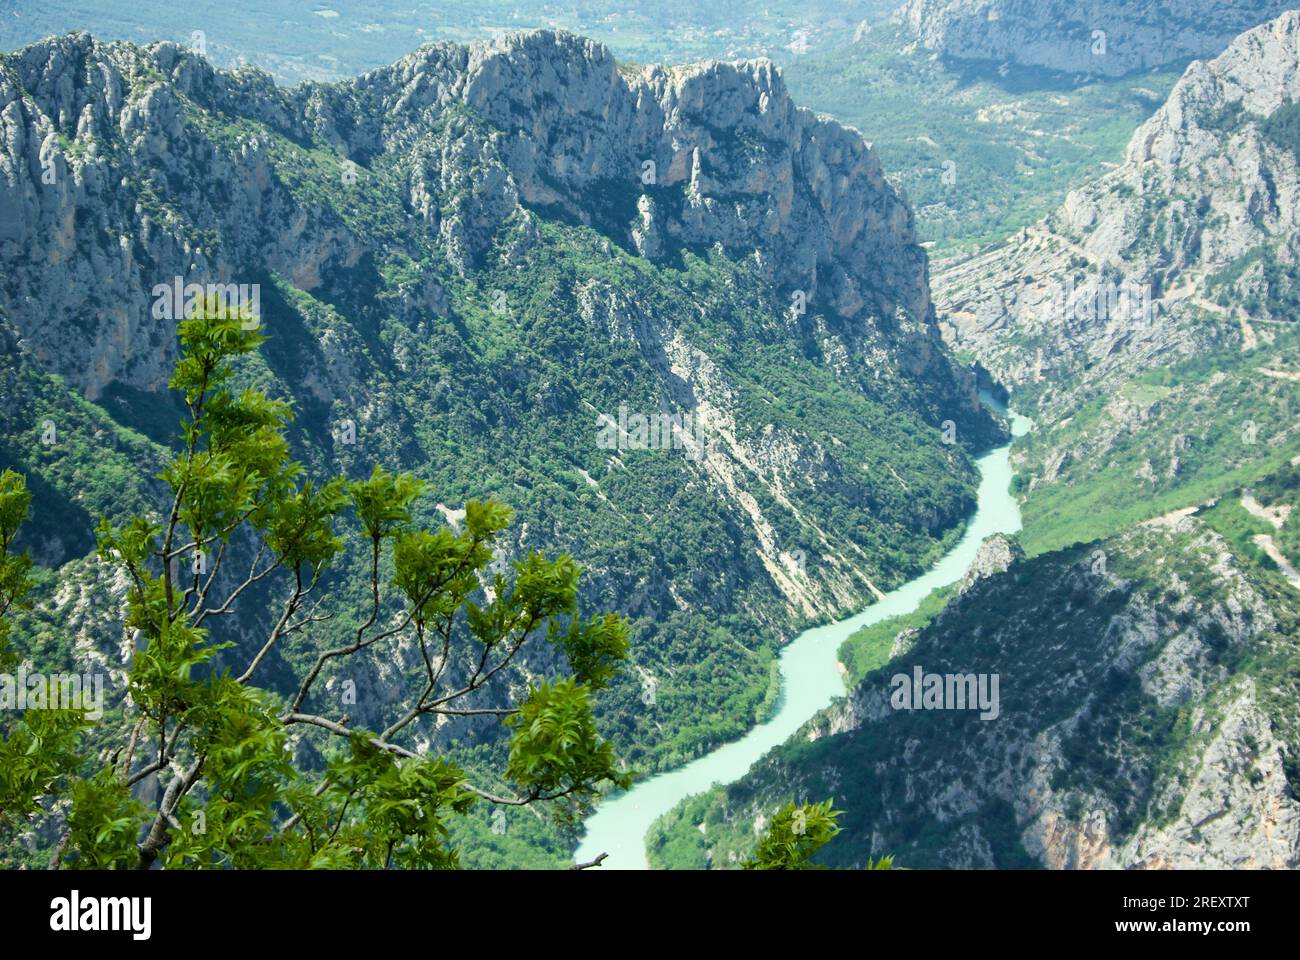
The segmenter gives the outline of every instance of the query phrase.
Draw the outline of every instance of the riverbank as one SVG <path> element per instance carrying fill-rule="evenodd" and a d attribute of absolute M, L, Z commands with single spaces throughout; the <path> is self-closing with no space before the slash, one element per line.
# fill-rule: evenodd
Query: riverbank
<path fill-rule="evenodd" d="M 795 733 L 806 721 L 846 692 L 837 654 L 842 641 L 861 627 L 910 612 L 933 590 L 961 579 L 983 540 L 995 533 L 1016 533 L 1020 528 L 1020 511 L 1011 491 L 1010 444 L 991 451 L 976 461 L 981 475 L 976 510 L 961 541 L 929 571 L 885 595 L 882 599 L 855 616 L 804 631 L 782 651 L 780 661 L 783 697 L 774 715 L 740 739 L 724 745 L 682 767 L 636 784 L 632 789 L 605 798 L 585 823 L 586 832 L 575 856 L 578 862 L 588 862 L 603 852 L 608 855 L 602 866 L 617 869 L 647 869 L 644 839 L 652 823 L 687 797 L 741 778 L 755 761 Z M 1029 430 L 1030 421 L 1012 413 L 1012 435 L 1018 437 Z"/>

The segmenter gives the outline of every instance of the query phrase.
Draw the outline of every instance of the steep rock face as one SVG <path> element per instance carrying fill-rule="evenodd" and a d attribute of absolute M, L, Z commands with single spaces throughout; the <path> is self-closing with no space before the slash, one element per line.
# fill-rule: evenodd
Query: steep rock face
<path fill-rule="evenodd" d="M 1208 0 L 949 0 L 909 0 L 900 12 L 906 24 L 924 47 L 959 59 L 1003 61 L 1072 73 L 1114 76 L 1197 57 L 1213 56 L 1223 50 L 1237 34 L 1283 12 L 1292 5 L 1286 0 L 1240 0 L 1229 4 Z"/>
<path fill-rule="evenodd" d="M 974 352 L 999 380 L 1022 390 L 1049 415 L 1065 413 L 1085 397 L 1101 394 L 1136 373 L 1203 350 L 1268 343 L 1272 323 L 1293 319 L 1300 210 L 1300 178 L 1294 148 L 1273 130 L 1274 119 L 1300 96 L 1300 12 L 1291 12 L 1242 35 L 1215 61 L 1193 63 L 1161 109 L 1134 134 L 1122 166 L 1071 193 L 1056 214 L 997 248 L 946 267 L 936 278 L 936 298 L 949 342 Z"/>
<path fill-rule="evenodd" d="M 1006 572 L 1014 564 L 1024 559 L 1024 552 L 1017 542 L 1003 534 L 995 534 L 987 539 L 980 547 L 974 559 L 958 585 L 958 594 L 964 594 L 980 581 L 990 576 Z"/>
<path fill-rule="evenodd" d="M 226 155 L 186 125 L 187 101 L 204 110 L 249 118 L 291 137 L 319 139 L 364 165 L 383 153 L 406 155 L 408 203 L 428 216 L 448 258 L 464 267 L 485 253 L 502 222 L 524 207 L 600 225 L 652 255 L 720 245 L 736 258 L 757 254 L 763 271 L 781 292 L 852 322 L 907 316 L 927 325 L 932 317 L 924 256 L 916 242 L 910 208 L 884 180 L 879 161 L 857 134 L 794 106 L 775 67 L 766 61 L 646 69 L 627 77 L 604 47 L 577 37 L 538 32 L 468 47 L 438 44 L 346 85 L 280 90 L 255 71 L 224 74 L 174 45 L 99 44 L 83 33 L 47 41 L 12 56 L 0 84 L 5 190 L 0 196 L 4 256 L 28 266 L 4 288 L 2 304 L 24 327 L 37 302 L 46 319 L 29 327 L 51 363 L 93 393 L 127 365 L 127 345 L 146 335 L 138 291 L 142 261 L 161 274 L 231 275 L 254 261 L 287 274 L 300 289 L 315 290 L 324 274 L 353 265 L 362 254 L 356 237 L 326 209 L 307 207 L 287 196 L 259 142 L 244 144 L 238 158 Z M 52 352 L 54 318 L 81 310 L 91 290 L 100 302 L 118 305 L 71 354 Z M 197 190 L 176 196 L 183 209 L 150 211 L 139 196 L 140 175 L 186 181 Z M 139 224 L 111 249 L 87 249 L 84 227 L 117 228 L 125 221 Z M 223 241 L 214 251 L 168 222 L 170 213 L 217 234 Z M 429 198 L 464 188 L 449 214 L 430 209 Z M 447 118 L 464 114 L 486 122 L 491 132 Z M 166 367 L 162 350 L 141 380 Z M 934 360 L 915 349 L 923 368 Z"/>
<path fill-rule="evenodd" d="M 869 298 L 876 312 L 889 314 L 899 304 L 919 318 L 928 310 L 923 260 L 917 252 L 910 208 L 886 184 L 874 152 L 854 133 L 794 106 L 774 65 L 764 61 L 735 64 L 710 63 L 678 68 L 651 67 L 623 75 L 606 48 L 580 38 L 534 34 L 472 49 L 462 73 L 447 77 L 449 51 L 440 46 L 373 77 L 374 82 L 403 82 L 396 102 L 387 94 L 400 123 L 427 124 L 426 112 L 458 99 L 505 133 L 498 149 L 524 203 L 541 207 L 556 205 L 584 221 L 592 219 L 591 191 L 640 176 L 648 200 L 639 211 L 647 243 L 708 247 L 716 242 L 741 255 L 760 248 L 778 286 L 824 295 L 844 316 L 858 316 Z M 555 70 L 557 53 L 578 69 Z"/>
<path fill-rule="evenodd" d="M 358 475 L 375 462 L 419 472 L 442 501 L 437 523 L 469 496 L 500 495 L 518 514 L 502 563 L 536 549 L 572 551 L 587 566 L 587 602 L 627 611 L 637 623 L 637 665 L 661 680 L 662 712 L 644 711 L 635 679 L 607 694 L 623 744 L 649 751 L 693 723 L 674 760 L 701 749 L 719 728 L 738 734 L 765 696 L 770 650 L 804 620 L 841 614 L 922 564 L 970 510 L 975 472 L 967 453 L 1002 436 L 976 400 L 973 378 L 952 364 L 939 336 L 910 212 L 858 135 L 795 107 L 767 62 L 623 71 L 599 44 L 545 31 L 467 47 L 440 43 L 351 82 L 281 89 L 256 70 L 219 71 L 175 45 L 102 44 L 81 33 L 45 41 L 0 60 L 0 305 L 17 333 L 4 365 L 33 386 L 5 422 L 4 455 L 44 483 L 48 504 L 32 524 L 38 538 L 71 515 L 82 525 L 147 499 L 103 496 L 101 436 L 135 430 L 122 461 L 155 464 L 175 433 L 164 389 L 176 354 L 174 319 L 158 318 L 157 284 L 258 283 L 269 343 L 245 375 L 296 404 L 295 450 L 313 469 Z M 634 416 L 690 418 L 688 449 L 644 450 L 599 444 L 599 425 L 626 406 Z M 355 719 L 372 724 L 389 706 L 401 671 L 419 666 L 410 645 L 372 663 Z M 31 439 L 49 416 L 69 442 L 47 452 Z M 117 649 L 108 609 L 100 648 Z M 957 426 L 958 445 L 940 442 L 945 420 Z M 697 724 L 705 687 L 712 717 Z M 44 605 L 48 629 L 55 629 L 57 605 Z M 287 650 L 286 676 L 305 651 Z M 58 563 L 77 556 L 66 537 Z"/>
<path fill-rule="evenodd" d="M 258 143 L 246 144 L 237 156 L 227 155 L 187 125 L 183 92 L 219 87 L 210 67 L 171 45 L 157 45 L 151 53 L 123 44 L 103 45 L 82 34 L 49 40 L 6 58 L 0 77 L 0 255 L 7 267 L 1 302 L 43 363 L 94 398 L 113 379 L 144 389 L 164 387 L 176 352 L 171 329 L 151 316 L 152 287 L 176 277 L 222 283 L 258 265 L 285 273 L 305 289 L 317 286 L 322 271 L 356 262 L 360 250 L 343 224 L 323 210 L 300 207 L 277 180 Z M 240 94 L 234 81 L 219 92 L 233 104 Z"/>
<path fill-rule="evenodd" d="M 845 831 L 826 848 L 824 862 L 848 867 L 891 852 L 909 867 L 985 868 L 1034 865 L 1060 869 L 1205 867 L 1282 869 L 1300 865 L 1300 828 L 1293 679 L 1280 664 L 1292 663 L 1300 595 L 1280 578 L 1240 559 L 1217 532 L 1197 518 L 1183 516 L 1132 528 L 1098 544 L 1032 558 L 986 578 L 961 595 L 890 662 L 802 731 L 811 743 L 776 750 L 739 783 L 719 793 L 705 817 L 709 859 L 719 865 L 744 855 L 753 820 L 787 799 L 833 797 Z M 998 674 L 1000 711 L 994 720 L 954 709 L 897 709 L 891 675 L 910 676 L 917 665 L 932 674 Z"/>

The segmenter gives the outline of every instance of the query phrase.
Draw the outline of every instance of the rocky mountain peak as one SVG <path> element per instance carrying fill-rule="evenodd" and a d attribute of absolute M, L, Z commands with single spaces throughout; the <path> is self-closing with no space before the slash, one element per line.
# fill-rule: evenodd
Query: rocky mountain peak
<path fill-rule="evenodd" d="M 397 122 L 427 123 L 457 101 L 501 132 L 493 144 L 525 206 L 558 207 L 573 218 L 592 220 L 593 190 L 635 209 L 634 243 L 651 258 L 681 246 L 706 247 L 718 243 L 735 255 L 760 251 L 778 286 L 824 297 L 835 313 L 852 318 L 870 312 L 889 317 L 900 306 L 917 319 L 929 317 L 924 260 L 917 245 L 912 210 L 886 181 L 878 158 L 857 132 L 793 105 L 778 68 L 769 61 L 707 62 L 678 67 L 620 68 L 605 46 L 561 31 L 512 33 L 462 49 L 447 44 L 428 48 L 358 83 L 385 89 L 382 97 Z"/>
<path fill-rule="evenodd" d="M 464 46 L 438 43 L 349 82 L 280 88 L 258 70 L 221 71 L 177 44 L 102 43 L 83 33 L 48 39 L 0 59 L 0 222 L 0 239 L 46 263 L 41 251 L 57 245 L 56 263 L 93 238 L 64 231 L 67 210 L 93 207 L 101 220 L 138 216 L 133 187 L 147 175 L 199 184 L 212 195 L 247 196 L 246 209 L 210 200 L 171 214 L 222 224 L 223 250 L 211 253 L 158 216 L 134 231 L 139 242 L 177 247 L 173 253 L 151 248 L 148 258 L 168 277 L 194 266 L 227 274 L 267 263 L 311 290 L 338 264 L 354 263 L 361 254 L 356 238 L 320 209 L 301 209 L 271 172 L 264 142 L 247 135 L 237 156 L 209 140 L 211 125 L 259 125 L 296 143 L 314 143 L 366 168 L 378 163 L 400 169 L 407 206 L 422 216 L 450 260 L 464 269 L 486 253 L 502 224 L 531 211 L 587 224 L 652 260 L 672 259 L 683 249 L 720 248 L 735 260 L 753 259 L 780 297 L 808 304 L 808 310 L 895 332 L 900 319 L 920 332 L 912 372 L 931 366 L 937 353 L 925 255 L 917 243 L 911 208 L 886 180 L 875 153 L 857 132 L 793 105 L 779 71 L 770 61 L 708 62 L 681 67 L 620 67 L 604 45 L 564 32 L 531 31 Z M 65 271 L 36 270 L 0 300 L 22 327 L 25 302 L 75 312 Z M 77 379 L 94 369 L 92 389 L 120 371 L 122 350 L 92 341 L 68 358 L 68 372 Z M 115 274 L 139 267 L 131 257 L 116 265 L 112 254 L 94 269 L 123 302 L 118 340 L 131 337 L 129 315 L 143 306 Z M 103 257 L 83 250 L 76 269 Z M 40 179 L 53 168 L 54 190 Z"/>
<path fill-rule="evenodd" d="M 1123 165 L 1072 191 L 1055 213 L 1003 245 L 947 267 L 936 279 L 936 296 L 950 341 L 973 350 L 999 380 L 1042 392 L 1038 403 L 1065 410 L 1082 382 L 1095 393 L 1132 374 L 1208 347 L 1238 340 L 1244 349 L 1271 336 L 1265 324 L 1291 319 L 1290 299 L 1300 287 L 1296 251 L 1300 236 L 1300 179 L 1294 147 L 1269 129 L 1275 113 L 1300 99 L 1300 11 L 1291 11 L 1243 34 L 1215 59 L 1191 64 L 1166 101 L 1132 136 Z M 1255 324 L 1247 321 L 1239 306 L 1257 302 Z M 1010 330 L 1021 333 L 1020 343 L 1011 343 Z"/>
<path fill-rule="evenodd" d="M 1300 100 L 1300 10 L 1294 10 L 1241 35 L 1216 59 L 1194 62 L 1172 90 L 1166 104 L 1132 136 L 1126 156 L 1130 164 L 1158 160 L 1168 165 L 1177 164 L 1187 146 L 1200 153 L 1216 149 L 1221 133 L 1216 127 L 1222 110 L 1233 106 L 1265 118 L 1285 104 Z"/>
<path fill-rule="evenodd" d="M 1025 555 L 1023 548 L 1013 539 L 1000 533 L 988 537 L 981 545 L 974 559 L 958 585 L 958 593 L 963 594 L 970 590 L 977 582 L 1007 571 L 1014 564 L 1024 559 Z"/>

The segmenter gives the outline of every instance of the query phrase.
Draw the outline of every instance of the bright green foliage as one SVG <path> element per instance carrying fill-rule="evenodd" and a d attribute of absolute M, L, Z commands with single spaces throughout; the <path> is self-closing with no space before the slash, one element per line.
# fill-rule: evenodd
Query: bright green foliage
<path fill-rule="evenodd" d="M 402 529 L 412 519 L 408 508 L 421 492 L 421 483 L 409 474 L 393 475 L 376 465 L 369 479 L 349 484 L 349 493 L 365 532 L 372 540 L 390 537 Z"/>
<path fill-rule="evenodd" d="M 143 805 L 131 798 L 128 786 L 110 767 L 98 772 L 94 777 L 75 781 L 70 788 L 71 804 L 68 820 L 68 847 L 77 852 L 72 865 L 87 869 L 110 869 L 133 863 L 137 857 L 136 842 L 145 811 Z"/>
<path fill-rule="evenodd" d="M 168 868 L 447 868 L 459 865 L 446 822 L 484 800 L 513 807 L 562 799 L 555 815 L 570 821 L 607 780 L 626 787 L 632 776 L 617 770 L 612 746 L 597 736 L 588 692 L 606 685 L 629 649 L 625 625 L 613 614 L 584 619 L 577 608 L 579 565 L 565 554 L 551 561 L 536 552 L 515 563 L 511 576 L 487 573 L 495 541 L 509 526 L 510 510 L 496 501 L 470 501 L 457 528 L 418 529 L 412 506 L 424 490 L 420 480 L 376 466 L 365 480 L 312 482 L 289 456 L 290 406 L 253 388 L 229 389 L 235 359 L 257 350 L 264 338 L 250 319 L 209 305 L 180 324 L 182 352 L 171 381 L 187 407 L 179 450 L 162 471 L 172 502 L 159 514 L 99 524 L 98 555 L 128 573 L 125 625 L 136 639 L 125 704 L 106 764 L 95 763 L 77 737 L 85 725 L 82 715 L 31 710 L 0 743 L 0 815 L 15 821 L 49 796 L 71 799 L 60 855 L 61 866 L 84 868 L 145 867 L 157 862 Z M 350 543 L 362 546 L 369 608 L 358 620 L 352 643 L 311 652 L 315 660 L 293 696 L 253 684 L 260 667 L 287 641 L 308 645 L 325 596 L 306 602 Z M 359 730 L 348 716 L 333 716 L 313 687 L 347 658 L 367 650 L 381 657 L 401 644 L 417 644 L 426 670 L 384 731 Z M 508 763 L 491 779 L 514 784 L 514 795 L 480 788 L 450 759 L 401 742 L 426 719 L 459 714 L 494 715 L 513 727 Z M 566 657 L 573 676 L 535 685 L 517 706 L 460 703 L 507 670 L 527 641 L 544 639 Z M 29 503 L 22 478 L 6 471 L 0 484 L 0 610 L 22 599 L 31 561 L 8 550 Z M 267 636 L 250 648 L 245 637 L 221 638 L 227 614 L 254 595 L 272 604 Z M 133 786 L 156 774 L 161 795 L 148 805 L 135 798 Z M 238 675 L 228 664 L 251 657 Z"/>
<path fill-rule="evenodd" d="M 777 813 L 751 859 L 744 862 L 743 867 L 748 870 L 803 870 L 824 868 L 811 862 L 813 855 L 840 832 L 836 822 L 841 812 L 834 810 L 830 799 L 823 802 L 799 806 L 789 803 Z"/>
<path fill-rule="evenodd" d="M 34 710 L 15 720 L 14 703 L 4 703 L 0 713 L 0 826 L 13 827 L 38 810 L 41 798 L 56 784 L 63 783 L 78 760 L 74 748 L 77 736 L 85 721 L 80 711 Z M 14 554 L 13 545 L 20 525 L 26 519 L 31 498 L 23 477 L 7 469 L 0 473 L 0 673 L 9 673 L 17 666 L 18 658 L 9 651 L 4 615 L 23 601 L 30 588 L 31 557 L 26 553 Z M 15 685 L 5 691 L 5 697 L 17 695 L 16 680 L 6 679 Z"/>
<path fill-rule="evenodd" d="M 0 670 L 8 670 L 12 664 L 7 651 L 6 637 L 8 628 L 2 616 L 14 605 L 22 601 L 30 587 L 29 574 L 32 561 L 26 552 L 15 555 L 11 549 L 19 527 L 26 517 L 31 499 L 24 478 L 7 468 L 0 475 Z"/>
<path fill-rule="evenodd" d="M 263 531 L 268 547 L 277 555 L 285 558 L 285 566 L 291 569 L 309 568 L 314 575 L 318 574 L 342 550 L 343 542 L 334 532 L 329 520 L 345 505 L 345 486 L 342 478 L 335 478 L 317 490 L 310 481 L 305 481 L 301 488 L 260 508 L 252 521 Z"/>
<path fill-rule="evenodd" d="M 584 623 L 576 618 L 571 620 L 567 631 L 552 630 L 551 640 L 561 647 L 577 679 L 592 689 L 602 689 L 617 672 L 619 663 L 626 656 L 629 646 L 625 623 L 614 614 L 606 614 Z"/>
<path fill-rule="evenodd" d="M 186 718 L 193 724 L 193 749 L 204 759 L 202 769 L 206 798 L 201 804 L 190 798 L 171 815 L 175 828 L 164 858 L 166 866 L 253 868 L 266 865 L 312 866 L 301 860 L 300 844 L 281 843 L 270 858 L 261 852 L 267 838 L 275 833 L 278 804 L 294 805 L 300 798 L 297 772 L 290 761 L 285 728 L 276 717 L 276 700 L 264 691 L 238 683 L 226 674 L 212 677 Z"/>
<path fill-rule="evenodd" d="M 864 626 L 845 639 L 838 650 L 838 659 L 847 669 L 846 683 L 851 687 L 857 684 L 867 675 L 889 661 L 894 642 L 902 631 L 923 629 L 940 613 L 957 592 L 957 584 L 950 584 L 934 590 L 921 601 L 913 611 Z"/>
<path fill-rule="evenodd" d="M 1017 488 L 1027 494 L 1022 506 L 1025 528 L 1018 538 L 1030 556 L 1109 535 L 1133 523 L 1227 495 L 1288 464 L 1300 451 L 1296 431 L 1296 383 L 1261 371 L 1300 369 L 1300 337 L 1282 324 L 1269 327 L 1275 342 L 1252 351 L 1207 351 L 1169 366 L 1152 369 L 1083 403 L 1053 430 L 1035 430 L 1016 443 Z M 1072 451 L 1048 481 L 1048 461 L 1062 449 Z M 1137 408 L 1141 417 L 1114 413 L 1116 396 L 1126 402 L 1121 410 Z M 1171 438 L 1175 438 L 1179 449 L 1170 452 Z"/>
<path fill-rule="evenodd" d="M 738 806 L 727 803 L 729 788 L 720 786 L 684 800 L 653 824 L 646 837 L 647 856 L 653 869 L 821 869 L 823 865 L 833 869 L 893 870 L 894 856 L 844 858 L 841 843 L 821 857 L 822 864 L 812 864 L 811 859 L 841 832 L 841 811 L 831 809 L 831 802 L 798 806 L 787 801 L 783 805 L 765 800 L 759 802 L 762 809 L 777 810 L 767 830 L 757 839 L 749 815 L 751 797 Z"/>
<path fill-rule="evenodd" d="M 543 683 L 536 687 L 518 713 L 507 720 L 515 729 L 511 742 L 507 775 L 515 782 L 558 796 L 568 791 L 571 783 L 583 784 L 601 779 L 612 779 L 623 789 L 631 785 L 631 775 L 614 775 L 615 761 L 612 746 L 600 740 L 596 732 L 586 688 L 573 679 L 564 679 L 553 684 Z"/>
<path fill-rule="evenodd" d="M 742 734 L 775 705 L 774 652 L 807 618 L 790 605 L 755 552 L 766 550 L 741 506 L 681 451 L 624 450 L 615 461 L 597 442 L 595 416 L 677 403 L 658 361 L 628 338 L 608 336 L 603 319 L 581 320 L 588 304 L 614 293 L 709 356 L 732 392 L 737 443 L 748 447 L 771 428 L 802 448 L 826 450 L 839 480 L 829 486 L 798 470 L 784 478 L 780 495 L 767 478 L 752 474 L 745 482 L 783 552 L 802 551 L 814 581 L 833 568 L 822 558 L 864 551 L 853 591 L 821 591 L 840 610 L 819 610 L 818 617 L 846 616 L 870 595 L 866 580 L 885 590 L 923 571 L 958 539 L 974 504 L 977 474 L 968 454 L 996 440 L 991 421 L 963 414 L 942 362 L 915 376 L 877 355 L 877 336 L 892 340 L 895 317 L 848 328 L 852 371 L 826 366 L 815 316 L 788 323 L 787 298 L 754 258 L 715 248 L 688 249 L 661 263 L 640 256 L 626 242 L 641 181 L 616 183 L 616 173 L 588 198 L 599 224 L 584 226 L 535 207 L 495 226 L 496 239 L 462 267 L 454 264 L 424 219 L 410 217 L 402 192 L 426 161 L 463 137 L 490 143 L 501 131 L 466 107 L 450 105 L 420 130 L 418 147 L 371 157 L 355 186 L 339 186 L 343 152 L 332 140 L 239 113 L 177 88 L 187 139 L 202 165 L 162 180 L 146 165 L 121 172 L 125 191 L 156 217 L 180 217 L 196 235 L 213 227 L 202 211 L 225 202 L 221 178 L 206 176 L 208 156 L 238 166 L 251 138 L 267 148 L 276 200 L 327 230 L 347 229 L 366 254 L 355 269 L 338 264 L 312 292 L 250 263 L 274 335 L 259 349 L 241 356 L 224 388 L 237 400 L 247 386 L 293 402 L 290 445 L 305 468 L 292 481 L 365 480 L 374 464 L 418 475 L 429 491 L 408 509 L 416 527 L 441 527 L 435 505 L 501 499 L 533 541 L 581 560 L 590 612 L 617 609 L 628 614 L 637 667 L 663 679 L 653 710 L 643 703 L 638 672 L 622 671 L 594 698 L 601 730 L 637 769 L 673 767 Z M 155 479 L 172 447 L 184 397 L 138 390 L 131 375 L 109 382 L 95 402 L 18 353 L 0 351 L 0 379 L 12 377 L 22 390 L 0 413 L 0 460 L 26 472 L 34 492 L 32 535 L 49 557 L 84 558 L 95 520 L 105 515 L 121 528 L 133 515 L 168 521 Z M 321 573 L 333 619 L 315 626 L 336 647 L 369 615 L 371 550 L 348 548 L 333 557 Z M 43 604 L 16 627 L 47 663 L 75 658 L 53 605 Z M 298 633 L 269 653 L 258 680 L 282 687 L 311 667 L 316 653 Z M 435 192 L 439 222 L 462 216 L 474 184 L 497 176 L 490 157 L 470 157 L 457 184 Z M 270 577 L 246 591 L 234 616 L 222 619 L 223 638 L 255 635 L 250 615 L 268 609 Z M 42 601 L 103 570 L 81 564 L 37 583 Z M 160 81 L 141 56 L 125 74 L 140 96 Z M 494 732 L 477 729 L 446 748 L 458 758 Z M 48 418 L 60 427 L 56 445 L 33 442 L 33 427 Z M 939 443 L 938 424 L 956 415 L 959 444 Z M 257 100 L 280 103 L 287 94 L 258 79 Z M 350 500 L 335 527 L 355 539 Z M 271 520 L 256 512 L 244 528 L 264 529 Z M 722 149 L 768 149 L 736 138 Z M 496 313 L 493 292 L 505 292 L 509 310 Z M 96 645 L 109 643 L 96 608 Z M 358 430 L 346 441 L 337 429 L 350 419 Z M 378 559 L 387 583 L 390 540 Z M 248 337 L 239 322 L 225 331 L 230 339 Z M 248 541 L 232 534 L 228 555 Z M 360 410 L 358 387 L 374 402 Z"/>
<path fill-rule="evenodd" d="M 76 711 L 32 710 L 17 721 L 5 719 L 0 749 L 0 826 L 13 827 L 38 810 L 41 798 L 65 784 L 69 773 L 78 764 L 77 736 L 86 723 Z"/>
<path fill-rule="evenodd" d="M 369 813 L 364 822 L 354 822 L 344 837 L 364 858 L 364 864 L 375 867 L 442 868 L 458 866 L 456 853 L 445 844 L 448 832 L 443 822 L 447 813 L 465 814 L 477 797 L 463 788 L 464 776 L 457 767 L 440 757 L 428 756 L 397 763 L 391 754 L 377 749 L 361 737 L 353 737 L 351 757 L 331 768 L 331 777 Z M 405 838 L 400 844 L 393 843 L 395 837 Z"/>

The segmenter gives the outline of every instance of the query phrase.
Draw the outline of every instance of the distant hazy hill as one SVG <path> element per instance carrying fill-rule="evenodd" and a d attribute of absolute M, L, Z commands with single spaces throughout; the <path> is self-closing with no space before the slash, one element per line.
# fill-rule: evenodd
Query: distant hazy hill
<path fill-rule="evenodd" d="M 908 0 L 901 15 L 923 46 L 955 58 L 1012 62 L 1071 73 L 1117 76 L 1137 70 L 1218 54 L 1238 34 L 1295 6 L 1289 0 L 1007 0 Z"/>
<path fill-rule="evenodd" d="M 695 0 L 586 0 L 581 4 L 542 1 L 522 4 L 511 0 L 435 0 L 421 4 L 402 0 L 334 0 L 310 5 L 298 0 L 190 0 L 182 5 L 164 0 L 45 0 L 37 4 L 7 4 L 0 8 L 0 51 L 15 49 L 51 35 L 82 29 L 102 40 L 128 40 L 141 45 L 165 39 L 187 45 L 199 39 L 214 64 L 228 68 L 245 62 L 267 69 L 279 82 L 346 79 L 391 63 L 425 43 L 482 41 L 514 29 L 565 29 L 606 43 L 622 58 L 644 63 L 682 63 L 711 58 L 732 59 L 787 55 L 850 40 L 861 21 L 881 22 L 898 6 L 898 0 L 717 0 L 703 5 Z"/>
<path fill-rule="evenodd" d="M 936 296 L 947 335 L 956 349 L 977 358 L 1015 392 L 1015 404 L 1040 422 L 1017 461 L 1027 485 L 1026 536 L 1044 545 L 1105 533 L 1118 522 L 1215 494 L 1226 484 L 1245 481 L 1300 451 L 1300 331 L 1295 322 L 1300 312 L 1300 169 L 1297 164 L 1300 75 L 1300 11 L 1243 33 L 1219 58 L 1191 66 L 1160 110 L 1134 134 L 1122 166 L 1072 192 L 1045 222 L 978 256 L 946 265 L 936 276 Z"/>

